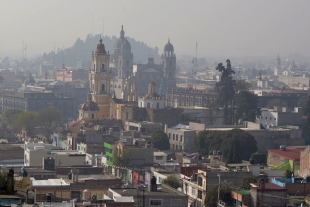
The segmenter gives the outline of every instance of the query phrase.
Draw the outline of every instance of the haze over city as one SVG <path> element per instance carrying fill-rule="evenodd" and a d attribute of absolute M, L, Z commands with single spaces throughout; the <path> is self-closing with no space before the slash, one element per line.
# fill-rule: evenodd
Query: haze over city
<path fill-rule="evenodd" d="M 310 2 L 306 0 L 302 1 L 288 1 L 284 0 L 264 1 L 189 1 L 181 0 L 157 1 L 153 0 L 149 1 L 83 1 L 71 0 L 63 1 L 59 0 L 49 1 L 28 0 L 24 1 L 10 0 L 12 1 L 1 1 L 0 14 L 0 22 L 1 28 L 0 35 L 1 45 L 0 56 L 21 57 L 22 43 L 27 44 L 28 57 L 34 57 L 53 50 L 55 44 L 56 48 L 71 47 L 78 38 L 84 40 L 88 34 L 101 34 L 109 36 L 119 36 L 120 27 L 124 24 L 125 35 L 143 42 L 152 47 L 158 47 L 161 52 L 169 37 L 177 50 L 177 54 L 194 55 L 196 42 L 198 42 L 198 56 L 270 56 L 274 57 L 279 53 L 283 56 L 297 52 L 305 56 L 310 56 L 310 26 L 308 22 L 310 18 L 309 8 Z"/>

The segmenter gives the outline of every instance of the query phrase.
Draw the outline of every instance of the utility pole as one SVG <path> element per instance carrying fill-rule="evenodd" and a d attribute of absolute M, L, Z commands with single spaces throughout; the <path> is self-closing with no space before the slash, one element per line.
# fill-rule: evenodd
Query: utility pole
<path fill-rule="evenodd" d="M 218 191 L 218 201 L 217 206 L 221 206 L 219 205 L 220 203 L 220 185 L 221 175 L 219 174 L 216 175 L 219 177 Z"/>

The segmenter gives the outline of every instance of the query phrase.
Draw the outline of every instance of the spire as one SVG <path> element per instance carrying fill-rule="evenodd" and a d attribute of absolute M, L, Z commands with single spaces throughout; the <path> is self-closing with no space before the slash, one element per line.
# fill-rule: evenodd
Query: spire
<path fill-rule="evenodd" d="M 170 38 L 168 38 L 168 43 L 170 43 Z"/>
<path fill-rule="evenodd" d="M 120 34 L 120 38 L 124 38 L 124 35 L 123 24 L 122 27 Z"/>

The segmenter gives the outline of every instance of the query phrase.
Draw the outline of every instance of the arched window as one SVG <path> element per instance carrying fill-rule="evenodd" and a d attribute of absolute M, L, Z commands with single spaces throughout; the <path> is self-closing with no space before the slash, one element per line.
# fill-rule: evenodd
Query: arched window
<path fill-rule="evenodd" d="M 101 66 L 101 70 L 105 70 L 105 64 L 102 64 Z"/>
<path fill-rule="evenodd" d="M 94 118 L 95 118 L 95 117 L 93 112 L 91 117 Z"/>
<path fill-rule="evenodd" d="M 102 84 L 101 87 L 101 91 L 105 91 L 105 84 Z"/>

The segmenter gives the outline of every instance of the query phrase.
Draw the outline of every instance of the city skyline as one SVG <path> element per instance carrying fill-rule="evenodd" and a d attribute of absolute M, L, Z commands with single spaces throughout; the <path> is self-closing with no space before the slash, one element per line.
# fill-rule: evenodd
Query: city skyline
<path fill-rule="evenodd" d="M 0 56 L 7 56 L 20 57 L 22 53 L 22 47 L 27 45 L 27 54 L 29 58 L 51 51 L 55 48 L 70 48 L 78 38 L 84 40 L 88 34 L 100 34 L 119 37 L 120 27 L 124 24 L 125 35 L 144 42 L 151 47 L 158 47 L 161 52 L 169 37 L 176 50 L 177 55 L 195 55 L 196 40 L 198 44 L 198 53 L 200 57 L 213 56 L 274 56 L 279 53 L 285 55 L 297 52 L 305 56 L 310 56 L 310 43 L 308 39 L 310 31 L 307 21 L 310 17 L 310 13 L 306 11 L 310 5 L 309 1 L 261 1 L 257 2 L 241 1 L 178 1 L 174 0 L 168 1 L 77 1 L 70 0 L 66 1 L 48 1 L 44 2 L 33 0 L 22 2 L 14 1 L 2 1 L 2 6 L 0 10 L 0 23 L 2 28 L 0 34 L 1 45 Z"/>

